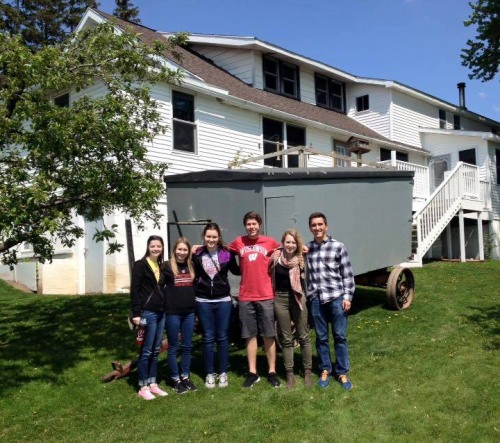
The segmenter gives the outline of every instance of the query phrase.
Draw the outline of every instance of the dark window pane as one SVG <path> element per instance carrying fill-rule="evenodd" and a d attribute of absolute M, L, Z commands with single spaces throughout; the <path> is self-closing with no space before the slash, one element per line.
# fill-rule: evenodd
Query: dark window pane
<path fill-rule="evenodd" d="M 186 123 L 174 120 L 173 127 L 174 149 L 189 152 L 195 152 L 195 128 L 194 124 Z"/>
<path fill-rule="evenodd" d="M 340 97 L 333 96 L 331 99 L 331 108 L 337 110 L 343 110 L 342 102 L 342 98 Z"/>
<path fill-rule="evenodd" d="M 460 130 L 461 128 L 460 116 L 458 115 L 454 115 L 454 129 L 456 130 Z"/>
<path fill-rule="evenodd" d="M 65 94 L 64 94 L 55 98 L 54 100 L 54 104 L 59 107 L 69 107 L 69 94 L 67 93 Z"/>
<path fill-rule="evenodd" d="M 331 93 L 338 96 L 342 95 L 342 85 L 338 83 L 335 82 L 331 82 Z"/>
<path fill-rule="evenodd" d="M 475 149 L 473 148 L 471 149 L 470 149 L 459 151 L 459 161 L 461 161 L 469 164 L 476 165 L 476 156 Z"/>
<path fill-rule="evenodd" d="M 408 162 L 408 153 L 401 152 L 397 151 L 396 154 L 396 159 L 400 161 L 407 162 Z"/>
<path fill-rule="evenodd" d="M 283 83 L 283 92 L 285 95 L 289 95 L 295 97 L 297 96 L 296 89 L 296 83 L 291 81 L 285 80 Z"/>
<path fill-rule="evenodd" d="M 266 74 L 265 77 L 265 88 L 274 91 L 278 91 L 278 79 L 277 77 L 272 75 Z"/>
<path fill-rule="evenodd" d="M 264 58 L 264 71 L 267 73 L 274 73 L 276 76 L 278 73 L 278 65 L 277 60 L 275 60 L 268 58 Z"/>
<path fill-rule="evenodd" d="M 282 167 L 283 162 L 282 161 L 283 157 L 281 156 L 279 157 L 273 157 L 265 159 L 264 160 L 264 165 L 278 167 Z M 266 142 L 264 142 L 264 155 L 277 152 L 278 146 L 276 143 Z"/>
<path fill-rule="evenodd" d="M 316 102 L 318 105 L 322 105 L 326 106 L 328 105 L 327 96 L 326 92 L 321 91 L 317 90 L 316 93 Z"/>
<path fill-rule="evenodd" d="M 172 97 L 173 113 L 173 117 L 177 119 L 189 121 L 194 123 L 194 96 L 174 91 Z"/>
<path fill-rule="evenodd" d="M 387 149 L 383 148 L 380 148 L 380 161 L 384 161 L 391 160 L 391 151 Z"/>
<path fill-rule="evenodd" d="M 441 109 L 439 111 L 439 127 L 442 129 L 446 128 L 446 111 Z"/>

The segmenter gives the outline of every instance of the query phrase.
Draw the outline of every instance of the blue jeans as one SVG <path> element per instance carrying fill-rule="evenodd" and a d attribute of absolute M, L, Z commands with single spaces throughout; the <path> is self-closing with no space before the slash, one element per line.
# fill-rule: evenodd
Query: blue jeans
<path fill-rule="evenodd" d="M 230 301 L 210 302 L 196 302 L 196 307 L 198 316 L 203 332 L 203 347 L 204 367 L 206 374 L 211 374 L 215 372 L 214 359 L 214 346 L 217 342 L 218 362 L 219 373 L 225 373 L 228 371 L 229 349 L 229 328 L 232 310 L 232 302 Z"/>
<path fill-rule="evenodd" d="M 149 385 L 157 382 L 157 376 L 158 358 L 160 351 L 163 335 L 165 320 L 165 316 L 164 312 L 144 311 L 142 315 L 142 322 L 146 322 L 145 329 L 145 335 L 137 365 L 138 375 L 138 383 L 140 387 Z"/>
<path fill-rule="evenodd" d="M 316 345 L 320 372 L 327 369 L 331 374 L 332 370 L 332 362 L 330 354 L 329 341 L 329 332 L 328 327 L 330 323 L 334 340 L 335 359 L 335 375 L 339 375 L 346 374 L 350 368 L 348 352 L 347 335 L 348 318 L 347 313 L 342 310 L 342 296 L 323 304 L 320 303 L 319 297 L 314 297 L 310 303 L 311 314 L 313 319 L 316 332 Z"/>
<path fill-rule="evenodd" d="M 177 380 L 181 377 L 185 378 L 189 377 L 190 373 L 192 342 L 195 314 L 193 313 L 174 315 L 166 314 L 166 329 L 168 341 L 167 360 L 171 379 Z M 180 376 L 177 361 L 177 355 L 179 348 L 179 344 L 181 348 L 181 372 Z"/>

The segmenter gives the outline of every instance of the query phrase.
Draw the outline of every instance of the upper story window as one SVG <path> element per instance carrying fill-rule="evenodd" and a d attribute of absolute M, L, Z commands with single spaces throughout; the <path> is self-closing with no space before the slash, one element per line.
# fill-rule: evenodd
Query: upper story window
<path fill-rule="evenodd" d="M 344 84 L 324 76 L 317 74 L 315 76 L 315 83 L 316 105 L 337 111 L 344 112 L 345 108 L 345 89 Z"/>
<path fill-rule="evenodd" d="M 54 98 L 54 105 L 60 107 L 69 107 L 69 93 L 64 93 L 66 94 L 63 94 Z"/>
<path fill-rule="evenodd" d="M 384 161 L 391 160 L 391 150 L 384 148 L 380 148 L 380 161 Z M 394 151 L 396 152 L 396 160 L 402 161 L 404 162 L 408 162 L 409 158 L 408 153 L 398 151 Z"/>
<path fill-rule="evenodd" d="M 286 149 L 299 146 L 305 146 L 305 129 L 300 127 L 284 123 L 280 121 L 264 118 L 263 121 L 263 155 L 277 152 Z M 299 158 L 297 154 L 290 154 L 290 155 L 270 157 L 264 160 L 264 165 L 278 167 L 299 167 Z"/>
<path fill-rule="evenodd" d="M 468 149 L 459 151 L 459 161 L 470 164 L 474 165 L 478 164 L 476 162 L 476 155 L 475 148 L 470 148 L 472 149 Z"/>
<path fill-rule="evenodd" d="M 359 112 L 367 110 L 369 110 L 369 95 L 364 95 L 356 98 L 356 111 Z"/>
<path fill-rule="evenodd" d="M 350 155 L 347 148 L 347 143 L 336 140 L 333 140 L 333 149 L 334 153 L 338 154 L 345 157 L 349 157 Z M 334 158 L 334 165 L 338 167 L 346 167 L 350 166 L 350 162 L 347 160 L 338 158 Z"/>
<path fill-rule="evenodd" d="M 439 128 L 441 129 L 445 129 L 446 127 L 446 111 L 441 109 L 439 109 Z"/>
<path fill-rule="evenodd" d="M 176 91 L 172 91 L 173 123 L 173 149 L 188 152 L 195 152 L 196 140 L 196 128 L 194 108 L 194 96 L 192 95 Z"/>
<path fill-rule="evenodd" d="M 460 116 L 456 114 L 454 114 L 453 119 L 453 126 L 455 130 L 460 130 L 461 128 L 461 123 Z"/>
<path fill-rule="evenodd" d="M 299 89 L 299 71 L 298 66 L 266 55 L 264 55 L 263 58 L 264 82 L 264 89 L 285 96 L 298 99 L 300 98 Z"/>

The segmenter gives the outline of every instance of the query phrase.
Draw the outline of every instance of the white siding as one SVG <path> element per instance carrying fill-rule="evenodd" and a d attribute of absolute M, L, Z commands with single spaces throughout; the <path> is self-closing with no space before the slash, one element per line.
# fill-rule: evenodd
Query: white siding
<path fill-rule="evenodd" d="M 232 49 L 221 47 L 208 47 L 204 45 L 196 45 L 191 45 L 195 51 L 203 55 L 214 62 L 218 66 L 222 68 L 246 83 L 252 85 L 254 84 L 254 64 L 252 51 L 237 49 Z"/>
<path fill-rule="evenodd" d="M 346 105 L 348 112 L 348 116 L 356 120 L 362 124 L 377 132 L 387 138 L 391 137 L 390 128 L 390 109 L 391 107 L 389 90 L 383 87 L 367 85 L 348 85 L 346 93 L 347 97 L 347 101 Z M 369 110 L 356 112 L 356 98 L 365 95 L 369 95 Z"/>
<path fill-rule="evenodd" d="M 396 92 L 392 94 L 393 102 L 392 108 L 391 135 L 392 140 L 411 145 L 421 147 L 420 135 L 418 131 L 418 127 L 431 128 L 439 128 L 439 115 L 438 108 L 427 103 L 415 99 L 407 95 Z"/>
<path fill-rule="evenodd" d="M 497 150 L 500 150 L 500 144 L 496 144 L 491 142 L 488 145 L 488 162 L 490 178 L 491 188 L 491 194 L 492 210 L 494 219 L 500 220 L 500 184 L 497 184 L 498 180 L 496 169 L 496 165 L 500 162 L 500 158 L 496 154 Z M 500 255 L 500 250 L 496 253 Z"/>
<path fill-rule="evenodd" d="M 301 101 L 315 105 L 316 105 L 315 86 L 314 71 L 305 67 L 300 67 L 300 85 Z"/>

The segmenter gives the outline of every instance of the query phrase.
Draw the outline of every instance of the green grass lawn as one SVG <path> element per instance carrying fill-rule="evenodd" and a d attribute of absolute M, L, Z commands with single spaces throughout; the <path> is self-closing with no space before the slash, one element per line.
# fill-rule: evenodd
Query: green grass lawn
<path fill-rule="evenodd" d="M 137 351 L 125 320 L 129 304 L 128 295 L 76 296 L 40 296 L 21 293 L 0 282 L 0 442 L 136 442 L 268 442 L 400 441 L 407 442 L 500 442 L 500 325 L 500 262 L 470 263 L 447 263 L 439 262 L 415 270 L 416 295 L 413 305 L 405 311 L 394 312 L 386 308 L 384 289 L 358 288 L 349 327 L 353 390 L 345 393 L 337 383 L 323 389 L 316 387 L 305 389 L 300 378 L 297 388 L 290 391 L 285 388 L 273 389 L 263 380 L 250 390 L 241 389 L 246 369 L 245 352 L 239 344 L 232 345 L 230 385 L 227 389 L 204 389 L 199 337 L 195 341 L 193 361 L 193 379 L 199 386 L 199 391 L 180 396 L 171 392 L 168 397 L 146 402 L 136 396 L 136 375 L 110 383 L 101 383 L 100 377 L 111 370 L 111 360 L 129 361 Z M 166 375 L 165 355 L 161 356 L 160 374 Z M 259 355 L 259 367 L 265 372 L 265 356 Z"/>

